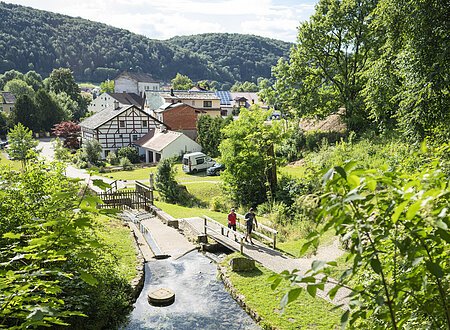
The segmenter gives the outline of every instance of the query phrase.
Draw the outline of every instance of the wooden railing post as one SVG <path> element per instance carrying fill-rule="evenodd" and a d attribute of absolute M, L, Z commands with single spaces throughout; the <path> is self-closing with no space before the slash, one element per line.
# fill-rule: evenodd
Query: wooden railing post
<path fill-rule="evenodd" d="M 243 246 L 244 246 L 243 242 L 244 238 L 242 236 L 240 239 L 240 253 L 243 254 Z"/>
<path fill-rule="evenodd" d="M 276 249 L 276 239 L 277 235 L 275 232 L 273 235 L 273 249 Z"/>
<path fill-rule="evenodd" d="M 207 220 L 208 219 L 204 218 L 204 233 L 206 236 L 207 232 Z"/>

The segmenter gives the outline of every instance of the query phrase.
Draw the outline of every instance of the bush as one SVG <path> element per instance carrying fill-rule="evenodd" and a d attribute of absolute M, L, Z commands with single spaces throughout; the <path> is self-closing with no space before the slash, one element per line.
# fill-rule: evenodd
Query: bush
<path fill-rule="evenodd" d="M 117 165 L 119 163 L 119 159 L 116 154 L 116 153 L 112 151 L 109 153 L 108 154 L 106 158 L 107 162 L 112 165 Z"/>
<path fill-rule="evenodd" d="M 120 157 L 120 161 L 119 164 L 123 169 L 124 170 L 132 170 L 133 167 L 131 162 L 128 158 L 124 157 L 122 157 L 121 159 Z"/>
<path fill-rule="evenodd" d="M 227 212 L 229 208 L 227 205 L 226 201 L 225 201 L 223 196 L 216 196 L 212 198 L 210 204 L 210 210 L 220 212 Z"/>
<path fill-rule="evenodd" d="M 139 154 L 137 148 L 130 146 L 126 146 L 128 147 L 123 147 L 117 150 L 117 156 L 119 159 L 124 157 L 130 160 L 131 163 L 136 164 L 140 162 L 140 159 Z"/>

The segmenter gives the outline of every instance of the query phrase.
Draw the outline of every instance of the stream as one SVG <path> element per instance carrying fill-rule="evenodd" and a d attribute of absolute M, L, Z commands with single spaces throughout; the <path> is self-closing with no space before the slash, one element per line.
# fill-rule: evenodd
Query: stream
<path fill-rule="evenodd" d="M 167 259 L 148 262 L 145 266 L 145 282 L 144 287 L 138 299 L 134 305 L 134 309 L 129 317 L 129 322 L 123 329 L 127 330 L 148 329 L 192 330 L 199 329 L 203 330 L 212 329 L 216 330 L 243 329 L 247 330 L 260 329 L 250 317 L 234 300 L 226 290 L 222 282 L 216 277 L 217 271 L 216 264 L 208 258 L 197 251 L 193 251 L 177 260 Z M 164 307 L 151 306 L 147 300 L 148 293 L 162 287 L 172 289 L 175 293 L 175 300 L 174 304 Z"/>

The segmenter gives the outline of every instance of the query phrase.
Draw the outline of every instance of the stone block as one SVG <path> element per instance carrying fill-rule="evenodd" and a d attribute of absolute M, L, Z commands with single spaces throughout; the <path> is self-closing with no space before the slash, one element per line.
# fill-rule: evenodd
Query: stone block
<path fill-rule="evenodd" d="M 232 271 L 239 272 L 251 271 L 255 269 L 255 260 L 243 257 L 237 257 L 230 260 L 230 264 Z"/>

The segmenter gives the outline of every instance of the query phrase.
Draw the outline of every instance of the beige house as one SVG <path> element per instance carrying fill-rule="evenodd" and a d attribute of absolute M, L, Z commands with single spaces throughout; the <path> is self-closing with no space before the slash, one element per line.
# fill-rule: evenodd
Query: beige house
<path fill-rule="evenodd" d="M 160 96 L 164 99 L 165 103 L 169 103 L 173 104 L 178 103 L 183 103 L 192 107 L 198 109 L 204 110 L 208 115 L 213 116 L 221 116 L 220 102 L 220 98 L 213 92 L 205 91 L 176 91 L 172 90 L 169 92 L 162 92 Z"/>
<path fill-rule="evenodd" d="M 16 98 L 11 92 L 1 92 L 1 98 L 0 96 L 1 102 L 1 106 L 0 111 L 3 112 L 7 115 L 9 115 L 13 109 L 15 104 Z"/>

